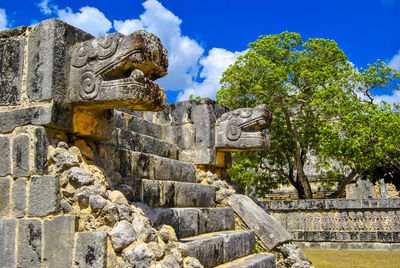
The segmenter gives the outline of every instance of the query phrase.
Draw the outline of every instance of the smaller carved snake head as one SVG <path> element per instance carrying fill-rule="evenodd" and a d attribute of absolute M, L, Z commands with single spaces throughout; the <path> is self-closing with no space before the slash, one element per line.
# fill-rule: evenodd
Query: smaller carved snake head
<path fill-rule="evenodd" d="M 263 130 L 269 127 L 272 120 L 272 114 L 267 105 L 263 104 L 253 108 L 242 108 L 224 114 L 217 120 L 215 129 L 216 133 L 216 148 L 223 151 L 234 151 L 257 150 L 265 150 L 269 148 L 269 136 L 264 134 Z"/>

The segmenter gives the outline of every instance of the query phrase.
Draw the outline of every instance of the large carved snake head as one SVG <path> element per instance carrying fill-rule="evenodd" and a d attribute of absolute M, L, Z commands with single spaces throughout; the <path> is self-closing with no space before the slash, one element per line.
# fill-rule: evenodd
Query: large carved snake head
<path fill-rule="evenodd" d="M 269 136 L 262 131 L 267 128 L 268 128 L 272 120 L 272 114 L 267 105 L 263 104 L 253 108 L 242 108 L 224 114 L 217 120 L 215 129 L 216 135 L 216 149 L 223 151 L 236 151 L 259 150 L 267 150 L 269 147 Z"/>
<path fill-rule="evenodd" d="M 167 51 L 162 45 L 160 39 L 153 34 L 140 30 L 126 36 L 120 33 L 113 33 L 76 44 L 72 49 L 69 82 L 69 92 L 68 101 L 75 107 L 91 107 L 97 109 L 126 108 L 141 110 L 160 110 L 164 108 L 166 101 L 165 90 L 152 80 L 167 75 L 168 61 Z"/>

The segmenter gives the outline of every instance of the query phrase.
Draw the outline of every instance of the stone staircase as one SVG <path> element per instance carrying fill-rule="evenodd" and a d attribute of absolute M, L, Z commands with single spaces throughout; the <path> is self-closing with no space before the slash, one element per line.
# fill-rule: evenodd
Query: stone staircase
<path fill-rule="evenodd" d="M 176 145 L 163 140 L 163 127 L 135 115 L 136 112 L 130 111 L 116 110 L 114 114 L 115 122 L 112 142 L 103 144 L 114 150 L 118 160 L 119 171 L 124 178 L 124 183 L 133 188 L 132 201 L 142 203 L 141 206 L 155 227 L 165 224 L 173 227 L 180 242 L 187 244 L 189 256 L 195 257 L 206 267 L 215 267 L 219 265 L 223 267 L 275 267 L 275 258 L 273 254 L 254 254 L 255 244 L 254 231 L 235 231 L 234 211 L 230 208 L 216 207 L 216 187 L 212 185 L 202 184 L 196 181 L 196 170 L 193 164 L 177 160 L 179 156 L 180 149 Z"/>

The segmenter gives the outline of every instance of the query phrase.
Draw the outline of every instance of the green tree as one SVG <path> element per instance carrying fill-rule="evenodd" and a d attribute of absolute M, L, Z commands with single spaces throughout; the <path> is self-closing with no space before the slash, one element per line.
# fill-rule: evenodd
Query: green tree
<path fill-rule="evenodd" d="M 335 178 L 340 181 L 337 194 L 343 193 L 343 187 L 356 176 L 362 173 L 366 166 L 386 160 L 388 154 L 395 156 L 400 146 L 399 140 L 393 136 L 400 137 L 400 127 L 399 114 L 394 112 L 389 105 L 379 106 L 373 102 L 371 90 L 391 85 L 400 75 L 380 61 L 365 70 L 355 68 L 334 41 L 323 39 L 313 39 L 303 42 L 299 34 L 284 32 L 278 35 L 261 36 L 256 42 L 250 43 L 248 51 L 223 73 L 221 81 L 222 86 L 217 95 L 217 100 L 231 109 L 243 107 L 252 107 L 264 103 L 272 109 L 273 121 L 268 131 L 271 137 L 271 147 L 269 151 L 234 155 L 235 164 L 230 172 L 234 180 L 251 182 L 260 189 L 271 187 L 270 181 L 279 182 L 288 181 L 295 187 L 300 198 L 312 198 L 311 186 L 304 168 L 308 151 L 319 156 L 316 165 L 321 168 L 321 177 Z M 350 168 L 346 169 L 331 168 L 330 162 L 334 158 Z M 385 127 L 387 123 L 391 123 L 390 130 Z M 359 98 L 364 94 L 365 98 Z"/>

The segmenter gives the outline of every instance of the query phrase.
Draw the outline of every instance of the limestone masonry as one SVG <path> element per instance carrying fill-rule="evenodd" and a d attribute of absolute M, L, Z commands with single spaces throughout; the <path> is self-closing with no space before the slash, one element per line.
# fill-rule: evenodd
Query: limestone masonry
<path fill-rule="evenodd" d="M 145 31 L 137 31 L 129 35 L 114 33 L 96 38 L 59 20 L 50 19 L 31 27 L 24 26 L 0 32 L 0 267 L 158 267 L 311 267 L 311 262 L 293 242 L 297 242 L 304 247 L 322 246 L 328 248 L 351 247 L 399 250 L 399 199 L 375 199 L 272 201 L 263 205 L 254 198 L 237 193 L 225 171 L 231 166 L 230 151 L 265 150 L 269 149 L 269 136 L 262 133 L 271 124 L 272 114 L 266 105 L 232 111 L 208 98 L 167 104 L 164 90 L 154 80 L 167 74 L 168 60 L 167 52 L 157 37 Z"/>
<path fill-rule="evenodd" d="M 310 261 L 292 242 L 293 236 L 257 201 L 237 193 L 227 177 L 226 170 L 230 165 L 230 151 L 245 150 L 266 150 L 269 145 L 269 138 L 261 133 L 271 123 L 271 113 L 266 105 L 232 111 L 209 99 L 194 100 L 166 105 L 166 93 L 154 80 L 167 74 L 168 63 L 167 52 L 157 37 L 145 31 L 138 31 L 126 36 L 117 32 L 96 38 L 59 20 L 51 19 L 32 27 L 21 27 L 0 32 L 0 267 L 212 267 L 310 267 Z M 269 252 L 255 252 L 256 247 Z"/>

